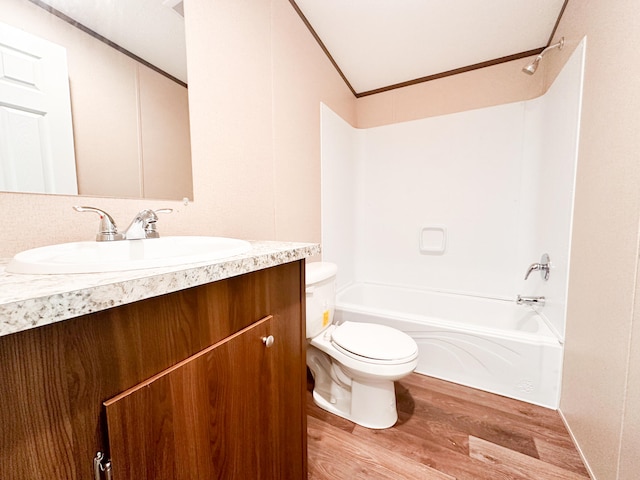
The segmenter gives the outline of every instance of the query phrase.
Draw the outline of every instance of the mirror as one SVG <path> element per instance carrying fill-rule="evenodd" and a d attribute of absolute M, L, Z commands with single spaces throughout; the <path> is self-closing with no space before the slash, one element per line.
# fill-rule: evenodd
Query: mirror
<path fill-rule="evenodd" d="M 193 199 L 184 28 L 181 0 L 0 0 L 2 7 L 0 30 L 0 191 L 73 194 L 125 198 L 142 198 L 176 200 Z"/>

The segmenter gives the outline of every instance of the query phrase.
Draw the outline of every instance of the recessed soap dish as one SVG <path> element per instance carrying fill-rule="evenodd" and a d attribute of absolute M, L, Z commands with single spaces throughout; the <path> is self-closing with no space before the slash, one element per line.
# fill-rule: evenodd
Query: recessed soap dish
<path fill-rule="evenodd" d="M 447 230 L 445 226 L 439 225 L 428 226 L 422 227 L 419 233 L 419 250 L 422 255 L 441 255 L 445 253 L 447 240 Z"/>

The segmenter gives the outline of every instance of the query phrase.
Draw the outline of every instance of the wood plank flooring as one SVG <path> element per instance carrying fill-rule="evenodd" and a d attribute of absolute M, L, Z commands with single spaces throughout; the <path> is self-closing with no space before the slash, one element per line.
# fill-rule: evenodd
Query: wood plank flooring
<path fill-rule="evenodd" d="M 310 382 L 307 396 L 308 428 L 309 480 L 539 480 L 588 480 L 589 476 L 557 412 L 515 400 L 450 383 L 414 373 L 396 384 L 399 420 L 393 428 L 382 430 L 370 430 L 323 411 L 312 402 Z"/>

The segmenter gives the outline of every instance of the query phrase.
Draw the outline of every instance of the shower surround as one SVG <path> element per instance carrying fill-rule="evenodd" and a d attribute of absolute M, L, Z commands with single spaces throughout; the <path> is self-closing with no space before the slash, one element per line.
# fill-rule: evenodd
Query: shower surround
<path fill-rule="evenodd" d="M 514 395 L 512 378 L 483 381 L 484 372 L 474 376 L 443 373 L 442 364 L 466 357 L 483 366 L 492 362 L 497 353 L 487 348 L 486 358 L 459 345 L 449 357 L 432 357 L 434 347 L 425 340 L 425 333 L 454 319 L 463 332 L 474 333 L 480 328 L 472 314 L 465 317 L 453 312 L 448 319 L 416 314 L 395 301 L 393 314 L 371 316 L 375 321 L 397 325 L 415 337 L 425 361 L 420 363 L 417 371 L 554 408 L 558 405 L 565 323 L 573 201 L 585 44 L 584 39 L 547 93 L 537 99 L 363 130 L 353 128 L 322 105 L 322 230 L 323 260 L 338 263 L 338 290 L 371 291 L 374 286 L 383 286 L 388 291 L 420 291 L 426 303 L 432 294 L 454 295 L 465 306 L 472 297 L 515 306 L 516 295 L 546 296 L 545 307 L 535 307 L 545 335 L 539 342 L 555 350 L 541 360 L 530 359 L 534 368 L 544 368 L 545 385 L 520 379 Z M 531 263 L 538 262 L 544 252 L 552 258 L 550 279 L 545 282 L 536 271 L 525 282 L 524 275 Z M 338 296 L 338 317 L 353 307 L 352 299 L 342 307 Z M 523 340 L 523 349 L 533 341 L 528 334 Z M 495 367 L 489 376 L 500 376 L 501 367 Z M 521 312 L 528 313 L 532 307 L 519 305 Z M 363 296 L 362 309 L 371 310 Z"/>

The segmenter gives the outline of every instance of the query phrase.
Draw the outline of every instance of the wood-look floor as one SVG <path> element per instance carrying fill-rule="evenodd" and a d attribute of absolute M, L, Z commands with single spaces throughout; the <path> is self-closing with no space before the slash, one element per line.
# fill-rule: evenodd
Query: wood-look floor
<path fill-rule="evenodd" d="M 323 411 L 313 403 L 311 392 L 307 393 L 309 480 L 453 480 L 541 480 L 590 479 L 558 412 L 515 400 L 450 383 L 414 373 L 396 384 L 399 420 L 393 428 L 382 430 L 370 430 Z"/>

